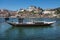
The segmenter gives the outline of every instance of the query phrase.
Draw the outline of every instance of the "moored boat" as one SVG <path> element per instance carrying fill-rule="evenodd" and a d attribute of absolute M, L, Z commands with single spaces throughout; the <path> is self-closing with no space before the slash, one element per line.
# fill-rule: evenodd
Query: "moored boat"
<path fill-rule="evenodd" d="M 19 26 L 17 27 L 24 26 L 50 26 L 55 22 L 45 22 L 39 21 L 41 22 L 27 22 L 23 23 L 15 22 L 6 22 L 9 24 L 13 26 Z"/>

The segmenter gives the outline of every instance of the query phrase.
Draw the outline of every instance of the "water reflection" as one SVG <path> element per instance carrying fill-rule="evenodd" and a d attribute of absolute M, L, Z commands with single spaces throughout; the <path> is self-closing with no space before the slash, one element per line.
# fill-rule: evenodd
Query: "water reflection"
<path fill-rule="evenodd" d="M 42 33 L 48 32 L 43 30 L 49 29 L 48 30 L 52 28 L 52 26 L 48 26 L 50 27 L 12 27 L 6 30 L 5 33 L 6 37 L 7 37 L 12 40 L 15 39 L 30 39 L 34 37 L 34 38 L 42 36 Z"/>

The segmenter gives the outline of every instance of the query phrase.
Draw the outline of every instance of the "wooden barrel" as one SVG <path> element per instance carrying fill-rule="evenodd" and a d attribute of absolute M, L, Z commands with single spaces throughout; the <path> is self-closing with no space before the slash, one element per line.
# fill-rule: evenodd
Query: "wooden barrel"
<path fill-rule="evenodd" d="M 18 18 L 18 22 L 20 23 L 23 23 L 24 18 Z"/>
<path fill-rule="evenodd" d="M 5 22 L 9 20 L 9 18 L 4 18 L 5 20 Z"/>

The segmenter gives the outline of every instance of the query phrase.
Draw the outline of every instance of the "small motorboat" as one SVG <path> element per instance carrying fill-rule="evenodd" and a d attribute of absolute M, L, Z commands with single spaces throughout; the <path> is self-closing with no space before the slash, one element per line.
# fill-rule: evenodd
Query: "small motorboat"
<path fill-rule="evenodd" d="M 55 22 L 51 22 L 41 21 L 37 21 L 33 22 L 27 22 L 23 23 L 15 22 L 6 22 L 9 24 L 13 26 L 49 26 L 53 24 Z"/>

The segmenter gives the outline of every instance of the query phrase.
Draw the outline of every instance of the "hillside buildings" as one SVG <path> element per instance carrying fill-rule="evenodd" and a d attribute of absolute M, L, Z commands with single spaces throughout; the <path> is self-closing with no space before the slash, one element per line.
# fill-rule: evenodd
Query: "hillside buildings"
<path fill-rule="evenodd" d="M 27 18 L 32 17 L 30 18 L 34 17 L 38 18 L 43 17 L 54 17 L 58 16 L 54 13 L 56 13 L 56 10 L 51 9 L 47 9 L 43 10 L 42 8 L 34 6 L 29 6 L 28 8 L 24 9 L 22 8 L 16 11 L 13 11 L 5 9 L 0 9 L 0 17 L 10 17 L 14 18 L 15 17 L 16 18 L 18 16 L 23 18 Z"/>

